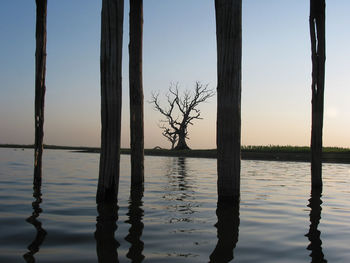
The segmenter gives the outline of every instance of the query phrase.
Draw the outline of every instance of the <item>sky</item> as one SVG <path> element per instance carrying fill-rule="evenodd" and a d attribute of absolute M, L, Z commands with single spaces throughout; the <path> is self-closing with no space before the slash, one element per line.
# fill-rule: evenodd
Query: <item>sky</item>
<path fill-rule="evenodd" d="M 311 54 L 308 19 L 309 15 L 309 0 L 243 0 L 243 13 L 242 30 L 243 44 L 242 67 L 242 145 L 309 145 L 311 124 Z M 48 0 L 47 29 L 47 61 L 44 141 L 47 145 L 100 146 L 100 70 L 99 65 L 101 0 Z M 197 80 L 216 90 L 216 40 L 214 0 L 144 0 L 144 34 L 143 75 L 145 106 L 145 148 L 152 148 L 156 146 L 169 148 L 170 144 L 161 134 L 158 124 L 161 117 L 148 102 L 153 92 L 159 92 L 161 96 L 165 94 L 171 82 L 179 82 L 182 91 L 193 89 Z M 0 143 L 30 144 L 34 142 L 34 119 L 35 23 L 36 9 L 34 0 L 1 0 L 0 5 Z M 350 0 L 333 0 L 326 3 L 326 69 L 324 139 L 324 146 L 350 147 L 350 80 L 349 76 L 350 62 L 350 36 L 349 32 L 350 18 Z M 188 145 L 192 148 L 216 148 L 216 96 L 200 106 L 204 119 L 196 122 L 189 129 Z M 128 51 L 129 33 L 129 1 L 125 1 L 123 56 L 123 66 L 122 147 L 129 147 Z"/>

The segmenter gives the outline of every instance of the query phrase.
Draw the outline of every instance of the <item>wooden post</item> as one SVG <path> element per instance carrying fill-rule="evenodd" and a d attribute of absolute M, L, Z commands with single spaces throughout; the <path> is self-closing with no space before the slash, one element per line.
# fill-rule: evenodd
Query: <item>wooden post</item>
<path fill-rule="evenodd" d="M 324 90 L 325 68 L 325 0 L 310 0 L 310 15 L 309 20 L 311 41 L 312 61 L 312 120 L 311 143 L 311 160 L 312 188 L 322 188 L 322 135 L 323 123 L 324 101 Z"/>
<path fill-rule="evenodd" d="M 134 186 L 143 184 L 144 180 L 144 139 L 143 106 L 143 99 L 144 101 L 143 92 L 142 69 L 142 54 L 143 20 L 143 0 L 130 0 L 130 32 L 129 55 L 129 76 L 130 120 L 130 137 L 131 159 L 131 185 Z"/>
<path fill-rule="evenodd" d="M 42 171 L 42 164 L 43 142 L 44 133 L 43 129 L 44 121 L 44 113 L 45 91 L 46 89 L 45 85 L 46 65 L 46 49 L 47 35 L 46 31 L 47 9 L 47 0 L 36 0 L 36 42 L 35 65 L 35 132 L 34 155 L 34 185 L 41 185 Z"/>
<path fill-rule="evenodd" d="M 240 153 L 241 141 L 241 69 L 242 47 L 242 0 L 215 0 L 217 40 L 217 70 L 218 74 L 217 95 L 217 155 L 218 161 L 217 165 L 218 173 L 218 197 L 219 201 L 231 201 L 239 198 L 240 194 L 240 163 L 241 157 Z"/>
<path fill-rule="evenodd" d="M 97 193 L 97 203 L 116 202 L 118 197 L 119 177 L 120 149 L 121 122 L 122 76 L 122 46 L 123 26 L 124 0 L 102 0 L 101 31 L 101 55 L 100 59 L 101 81 L 101 149 L 98 188 Z"/>

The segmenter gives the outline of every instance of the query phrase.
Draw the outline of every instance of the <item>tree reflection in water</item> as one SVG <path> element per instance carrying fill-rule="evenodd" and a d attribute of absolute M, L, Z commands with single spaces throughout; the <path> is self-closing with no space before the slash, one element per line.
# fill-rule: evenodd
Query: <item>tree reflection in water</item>
<path fill-rule="evenodd" d="M 210 263 L 221 263 L 230 262 L 234 257 L 234 250 L 238 241 L 240 220 L 239 217 L 239 200 L 236 201 L 235 200 L 233 205 L 232 203 L 220 202 L 218 203 L 216 212 L 218 221 L 215 225 L 217 229 L 217 235 L 218 239 L 217 244 L 214 250 L 210 256 Z"/>
<path fill-rule="evenodd" d="M 187 180 L 187 171 L 186 162 L 185 158 L 181 157 L 179 157 L 178 160 L 178 176 L 179 190 L 183 190 L 185 191 L 189 189 L 189 186 Z"/>
<path fill-rule="evenodd" d="M 35 200 L 32 204 L 33 211 L 31 216 L 26 219 L 26 221 L 34 226 L 37 232 L 35 239 L 32 242 L 28 247 L 28 252 L 23 255 L 24 259 L 29 263 L 35 262 L 35 259 L 34 254 L 38 252 L 47 234 L 47 233 L 42 227 L 42 223 L 37 219 L 40 215 L 41 212 L 42 214 L 42 209 L 40 207 L 41 202 L 42 204 L 42 200 L 41 195 L 42 197 L 41 188 L 41 181 L 34 181 L 33 188 L 33 196 Z"/>
<path fill-rule="evenodd" d="M 309 201 L 308 207 L 310 207 L 310 224 L 309 231 L 305 236 L 309 238 L 310 243 L 307 248 L 307 249 L 311 251 L 310 257 L 312 258 L 311 262 L 314 263 L 326 262 L 328 261 L 324 259 L 324 253 L 323 255 L 322 248 L 321 233 L 318 229 L 318 227 L 321 217 L 321 212 L 322 208 L 321 207 L 322 201 L 321 199 L 322 193 L 321 191 L 313 190 L 311 193 L 311 197 Z"/>
<path fill-rule="evenodd" d="M 144 248 L 144 244 L 141 238 L 143 231 L 144 225 L 142 221 L 144 214 L 144 210 L 142 209 L 143 203 L 142 199 L 144 190 L 143 185 L 138 187 L 132 187 L 130 194 L 130 198 L 129 202 L 128 213 L 127 212 L 128 220 L 125 222 L 131 225 L 128 235 L 125 238 L 131 245 L 128 252 L 126 256 L 133 262 L 137 263 L 143 261 L 145 257 L 142 253 Z"/>
<path fill-rule="evenodd" d="M 192 222 L 194 218 L 192 214 L 195 213 L 195 208 L 199 206 L 198 202 L 196 202 L 194 187 L 197 183 L 191 174 L 188 174 L 187 167 L 187 159 L 182 157 L 171 158 L 171 162 L 168 166 L 168 170 L 166 174 L 168 181 L 163 198 L 168 202 L 166 208 L 170 213 L 171 216 L 170 223 L 187 222 Z"/>
<path fill-rule="evenodd" d="M 101 203 L 97 205 L 98 214 L 97 220 L 95 236 L 96 242 L 96 248 L 97 252 L 98 262 L 105 263 L 113 262 L 114 263 L 119 262 L 118 257 L 117 249 L 120 245 L 115 238 L 115 231 L 117 230 L 118 208 L 117 203 Z"/>
<path fill-rule="evenodd" d="M 166 176 L 169 180 L 168 191 L 172 193 L 177 194 L 179 193 L 184 194 L 183 198 L 187 197 L 186 193 L 192 189 L 194 187 L 190 184 L 194 183 L 188 181 L 187 168 L 187 162 L 186 158 L 182 157 L 175 157 L 169 160 L 171 160 L 171 161 L 168 165 L 167 169 Z M 175 197 L 177 198 L 181 198 L 182 196 L 180 195 Z"/>

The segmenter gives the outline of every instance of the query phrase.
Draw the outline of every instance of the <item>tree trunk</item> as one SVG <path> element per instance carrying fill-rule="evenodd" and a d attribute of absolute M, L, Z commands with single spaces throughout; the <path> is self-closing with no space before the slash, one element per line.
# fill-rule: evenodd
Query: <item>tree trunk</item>
<path fill-rule="evenodd" d="M 217 165 L 218 173 L 218 197 L 219 201 L 232 201 L 239 198 L 240 194 L 240 163 L 241 157 L 240 153 L 241 141 L 241 68 L 242 46 L 242 0 L 215 0 L 217 40 L 217 69 L 218 75 L 217 98 L 217 155 L 218 161 Z"/>
<path fill-rule="evenodd" d="M 312 59 L 312 120 L 311 143 L 311 160 L 312 188 L 322 188 L 322 136 L 323 122 L 324 100 L 324 90 L 325 68 L 325 0 L 310 0 L 310 16 L 309 20 L 311 41 Z"/>
<path fill-rule="evenodd" d="M 144 135 L 143 112 L 143 98 L 142 63 L 142 48 L 143 26 L 143 0 L 130 0 L 130 32 L 129 55 L 129 70 L 130 100 L 130 137 L 131 159 L 131 185 L 138 185 L 143 184 L 144 180 Z"/>
<path fill-rule="evenodd" d="M 186 141 L 186 136 L 184 132 L 180 132 L 179 135 L 178 143 L 176 147 L 173 149 L 178 150 L 186 150 L 190 149 L 187 144 Z"/>
<path fill-rule="evenodd" d="M 101 81 L 101 149 L 98 188 L 97 193 L 97 203 L 116 202 L 118 197 L 119 177 L 120 149 L 121 121 L 122 85 L 121 81 L 122 67 L 122 46 L 123 24 L 124 0 L 102 0 L 101 29 L 101 55 L 100 59 Z"/>
<path fill-rule="evenodd" d="M 47 7 L 47 0 L 36 0 L 36 34 L 35 75 L 35 132 L 34 155 L 34 185 L 41 185 L 42 171 L 42 164 L 43 142 L 44 133 L 43 129 L 44 121 L 44 112 L 45 92 L 46 88 L 45 85 L 46 63 L 46 48 L 47 36 L 46 29 Z"/>
<path fill-rule="evenodd" d="M 171 150 L 174 150 L 175 149 L 175 145 L 176 141 L 172 141 L 174 142 L 170 142 L 172 143 Z"/>

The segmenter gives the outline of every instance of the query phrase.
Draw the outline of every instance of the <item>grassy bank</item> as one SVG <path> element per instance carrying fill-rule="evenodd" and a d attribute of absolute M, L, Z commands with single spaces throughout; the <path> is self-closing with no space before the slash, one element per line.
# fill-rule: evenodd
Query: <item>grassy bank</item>
<path fill-rule="evenodd" d="M 243 160 L 264 160 L 287 161 L 297 161 L 310 162 L 310 148 L 305 146 L 280 146 L 270 145 L 268 146 L 242 146 L 242 150 L 241 155 Z M 216 158 L 216 149 L 190 150 L 176 151 L 165 149 L 145 149 L 145 155 L 158 156 L 192 157 L 199 158 Z M 332 147 L 323 147 L 323 162 L 342 163 L 350 163 L 350 149 L 346 148 Z M 79 147 L 67 146 L 45 145 L 45 149 L 72 150 L 70 151 L 80 152 L 99 153 L 100 149 L 96 147 Z M 33 148 L 33 145 L 3 144 L 0 147 L 7 148 Z M 130 154 L 130 149 L 121 149 L 121 154 Z"/>

